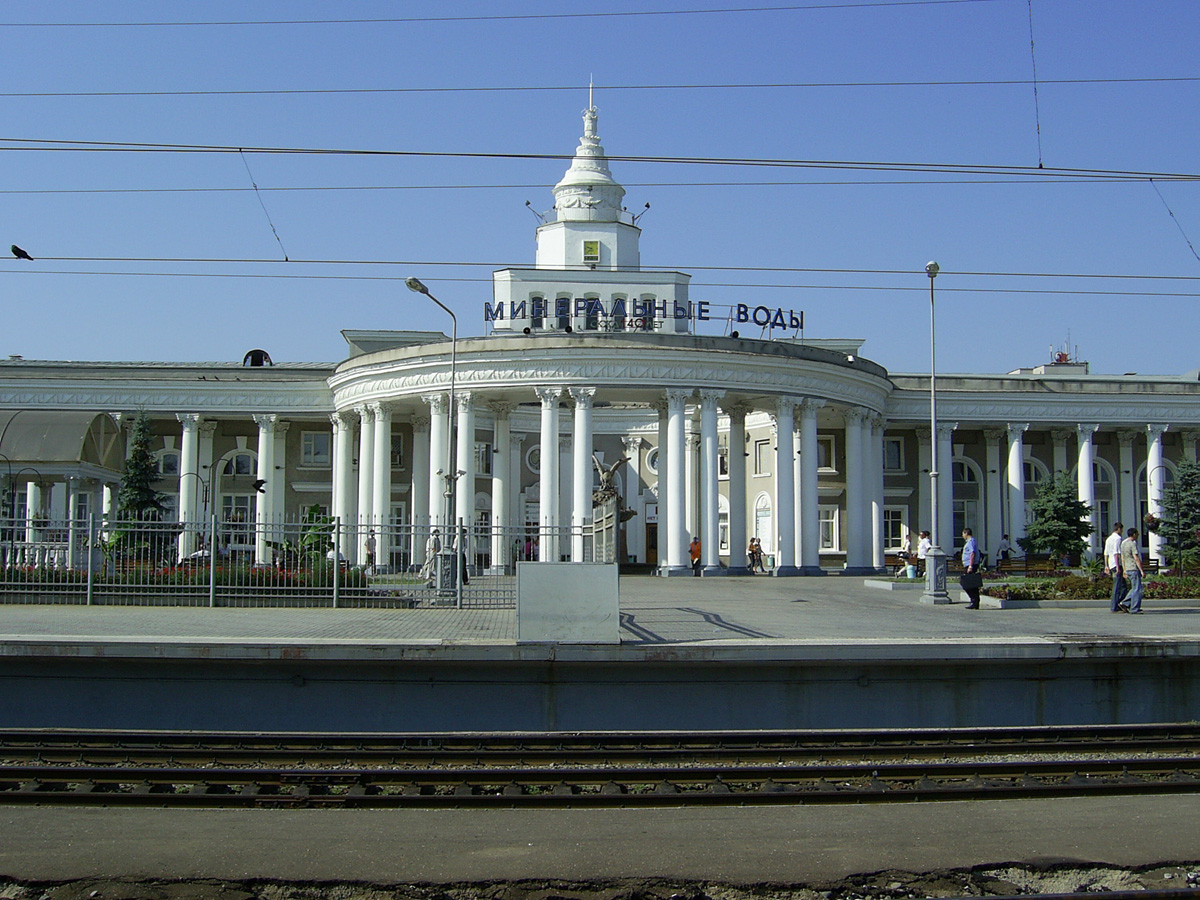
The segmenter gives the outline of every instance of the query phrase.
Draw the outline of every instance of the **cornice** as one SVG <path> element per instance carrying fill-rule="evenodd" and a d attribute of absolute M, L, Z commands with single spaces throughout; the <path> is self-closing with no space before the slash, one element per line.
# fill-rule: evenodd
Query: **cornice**
<path fill-rule="evenodd" d="M 964 397 L 938 391 L 938 416 L 958 420 L 961 428 L 1019 420 L 1042 426 L 1084 422 L 1100 423 L 1104 427 L 1140 427 L 1149 422 L 1166 421 L 1185 427 L 1200 425 L 1200 406 L 1195 395 L 1132 395 L 1128 394 L 1090 395 L 1076 393 L 1061 395 L 998 394 Z M 888 398 L 885 414 L 893 425 L 929 421 L 929 394 L 894 393 Z"/>
<path fill-rule="evenodd" d="M 191 382 L 180 384 L 135 382 L 118 384 L 109 379 L 93 381 L 60 381 L 46 379 L 15 385 L 8 383 L 0 384 L 0 408 L 23 407 L 63 410 L 128 410 L 143 409 L 152 414 L 185 412 L 202 414 L 247 415 L 269 411 L 291 415 L 308 414 L 319 417 L 328 416 L 334 409 L 331 391 L 322 382 L 253 384 L 246 382 Z"/>

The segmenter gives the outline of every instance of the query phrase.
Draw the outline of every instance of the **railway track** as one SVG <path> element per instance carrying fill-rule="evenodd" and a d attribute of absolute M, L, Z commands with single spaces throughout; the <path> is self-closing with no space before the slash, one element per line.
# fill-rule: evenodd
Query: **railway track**
<path fill-rule="evenodd" d="M 371 807 L 404 806 L 618 806 L 874 802 L 1133 793 L 1200 792 L 1200 725 L 1165 725 L 1132 727 L 825 732 L 365 735 L 266 735 L 197 733 L 0 730 L 0 803 L 56 803 L 109 805 Z"/>

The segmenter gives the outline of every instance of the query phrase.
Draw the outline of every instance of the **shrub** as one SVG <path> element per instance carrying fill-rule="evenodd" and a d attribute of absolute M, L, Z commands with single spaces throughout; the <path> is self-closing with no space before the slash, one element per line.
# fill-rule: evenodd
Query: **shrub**
<path fill-rule="evenodd" d="M 1065 599 L 1102 599 L 1111 597 L 1113 583 L 1111 577 L 1102 576 L 1094 580 L 1087 577 L 1068 575 L 1057 580 L 1054 586 L 1056 591 Z"/>

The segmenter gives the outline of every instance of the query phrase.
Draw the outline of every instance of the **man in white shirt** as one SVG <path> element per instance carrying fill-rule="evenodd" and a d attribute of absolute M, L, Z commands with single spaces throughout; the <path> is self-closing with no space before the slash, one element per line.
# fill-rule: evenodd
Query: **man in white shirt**
<path fill-rule="evenodd" d="M 929 531 L 921 531 L 917 551 L 917 556 L 921 570 L 924 571 L 927 554 L 932 547 Z"/>
<path fill-rule="evenodd" d="M 1110 606 L 1110 612 L 1120 612 L 1120 605 L 1124 598 L 1127 588 L 1126 580 L 1123 576 L 1121 561 L 1122 523 L 1116 522 L 1113 531 L 1106 540 L 1104 550 L 1104 556 L 1105 574 L 1113 577 L 1113 588 Z"/>

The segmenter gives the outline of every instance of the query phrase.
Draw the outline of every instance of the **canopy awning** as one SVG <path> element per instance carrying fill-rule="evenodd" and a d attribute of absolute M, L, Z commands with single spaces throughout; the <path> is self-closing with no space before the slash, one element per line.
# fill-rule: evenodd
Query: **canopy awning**
<path fill-rule="evenodd" d="M 0 453 L 9 460 L 14 468 L 22 466 L 85 464 L 119 472 L 123 469 L 124 451 L 121 431 L 110 416 L 93 412 L 23 409 L 0 411 Z"/>

